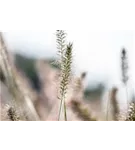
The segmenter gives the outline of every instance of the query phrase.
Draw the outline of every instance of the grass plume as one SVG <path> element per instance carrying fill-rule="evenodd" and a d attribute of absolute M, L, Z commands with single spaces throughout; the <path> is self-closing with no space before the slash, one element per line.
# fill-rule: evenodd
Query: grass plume
<path fill-rule="evenodd" d="M 95 117 L 94 119 L 90 114 L 89 109 L 83 106 L 83 104 L 81 104 L 81 102 L 73 100 L 71 102 L 71 107 L 73 111 L 77 114 L 78 118 L 79 118 L 84 121 L 97 121 Z"/>
<path fill-rule="evenodd" d="M 127 121 L 135 121 L 135 102 L 133 102 L 129 105 L 128 116 L 126 120 Z"/>
<path fill-rule="evenodd" d="M 8 108 L 7 114 L 10 120 L 13 121 L 19 121 L 20 120 L 19 116 L 18 116 L 16 111 L 13 107 L 9 107 L 9 110 Z"/>
<path fill-rule="evenodd" d="M 64 117 L 66 122 L 67 120 L 66 107 L 65 100 L 67 92 L 69 80 L 70 78 L 71 69 L 72 57 L 72 44 L 69 43 L 69 45 L 67 45 L 67 47 L 66 51 L 65 56 L 62 63 L 63 63 L 63 67 L 61 71 L 62 71 L 61 74 L 60 90 L 60 97 L 61 103 L 60 107 L 59 118 L 60 118 L 61 109 L 62 105 L 63 102 L 64 104 Z"/>
<path fill-rule="evenodd" d="M 63 106 L 64 114 L 64 118 L 66 122 L 67 120 L 66 106 L 65 102 L 68 86 L 69 81 L 70 77 L 71 70 L 72 58 L 72 50 L 73 46 L 72 43 L 66 44 L 66 33 L 62 30 L 57 30 L 56 34 L 57 38 L 57 44 L 58 52 L 60 59 L 59 57 L 60 73 L 61 71 L 60 76 L 60 86 L 59 93 L 58 97 L 60 101 L 60 105 L 58 117 L 58 120 L 60 120 L 60 119 L 62 108 Z"/>
<path fill-rule="evenodd" d="M 128 63 L 127 56 L 127 52 L 125 48 L 123 48 L 121 54 L 121 67 L 122 77 L 122 81 L 125 86 L 127 101 L 127 112 L 129 108 L 128 109 L 129 104 L 128 99 L 128 90 L 127 83 L 129 78 L 128 75 Z"/>
<path fill-rule="evenodd" d="M 113 119 L 114 121 L 118 121 L 118 116 L 120 112 L 119 108 L 119 104 L 118 104 L 116 96 L 117 94 L 118 89 L 117 88 L 113 88 L 111 92 L 111 99 L 112 109 L 112 113 Z"/>
<path fill-rule="evenodd" d="M 127 56 L 127 52 L 123 47 L 121 57 L 121 64 L 122 76 L 122 80 L 125 85 L 127 85 L 128 79 L 129 79 L 128 74 L 128 65 Z"/>

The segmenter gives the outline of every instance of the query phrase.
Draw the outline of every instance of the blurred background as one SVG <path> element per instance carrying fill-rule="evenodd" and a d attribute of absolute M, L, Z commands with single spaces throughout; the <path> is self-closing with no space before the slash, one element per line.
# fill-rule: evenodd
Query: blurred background
<path fill-rule="evenodd" d="M 88 80 L 92 82 L 93 82 L 93 80 L 98 82 L 102 81 L 107 82 L 110 84 L 117 84 L 119 83 L 121 78 L 120 69 L 120 63 L 121 49 L 124 48 L 127 50 L 128 54 L 128 61 L 130 68 L 130 79 L 131 77 L 134 83 L 135 81 L 134 77 L 135 75 L 135 71 L 133 65 L 135 63 L 134 56 L 134 51 L 133 46 L 134 38 L 133 31 L 123 31 L 97 32 L 85 31 L 79 30 L 81 31 L 69 30 L 71 31 L 66 30 L 67 34 L 67 38 L 69 42 L 70 41 L 74 43 L 74 66 L 76 67 L 72 68 L 77 72 L 84 71 L 88 72 Z M 56 57 L 57 51 L 56 47 L 56 43 L 55 30 L 53 31 L 49 31 L 31 32 L 27 31 L 19 32 L 5 32 L 4 35 L 5 38 L 9 48 L 12 52 L 17 52 L 15 53 L 21 54 L 28 57 L 39 58 L 49 58 Z"/>
<path fill-rule="evenodd" d="M 67 34 L 67 40 L 73 43 L 73 65 L 72 69 L 75 77 L 80 77 L 80 75 L 85 73 L 85 78 L 82 82 L 84 90 L 84 95 L 88 102 L 91 101 L 91 105 L 93 110 L 98 110 L 93 114 L 102 117 L 103 119 L 103 115 L 100 116 L 101 112 L 101 102 L 107 104 L 109 90 L 115 87 L 119 90 L 117 96 L 118 101 L 122 104 L 122 108 L 124 108 L 126 104 L 127 94 L 126 96 L 125 88 L 122 81 L 121 64 L 121 52 L 124 47 L 127 53 L 128 65 L 128 76 L 129 78 L 127 86 L 128 88 L 128 96 L 130 100 L 134 97 L 135 77 L 135 66 L 134 68 L 135 61 L 134 57 L 135 55 L 134 44 L 134 40 L 135 36 L 133 31 L 100 31 L 70 30 L 64 30 Z M 3 36 L 6 44 L 11 55 L 15 56 L 14 58 L 16 65 L 19 69 L 23 70 L 24 75 L 29 79 L 33 89 L 41 92 L 41 88 L 43 91 L 43 86 L 41 86 L 46 79 L 46 85 L 49 85 L 51 81 L 53 82 L 54 78 L 52 73 L 57 67 L 57 66 L 52 65 L 52 61 L 57 60 L 57 54 L 56 39 L 55 30 L 48 30 L 50 31 L 31 32 L 33 31 L 3 32 Z M 50 70 L 47 65 L 43 65 L 41 61 L 37 63 L 39 74 L 35 70 L 34 64 L 36 60 L 43 60 L 47 62 L 54 70 Z M 48 94 L 43 94 L 42 97 L 46 96 L 51 106 L 54 101 L 55 94 L 50 97 L 47 90 L 45 85 L 46 92 Z M 42 116 L 40 112 L 40 114 L 44 119 L 42 120 L 46 120 L 46 116 Z M 55 87 L 48 90 L 55 91 Z M 53 109 L 47 114 L 51 114 Z M 45 74 L 43 72 L 47 70 Z M 45 76 L 48 74 L 49 77 Z"/>

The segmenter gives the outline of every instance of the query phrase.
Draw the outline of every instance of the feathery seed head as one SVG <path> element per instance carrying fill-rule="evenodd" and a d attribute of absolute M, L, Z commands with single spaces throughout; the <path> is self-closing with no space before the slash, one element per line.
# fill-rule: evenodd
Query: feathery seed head
<path fill-rule="evenodd" d="M 125 85 L 127 84 L 129 78 L 128 77 L 128 67 L 127 54 L 126 50 L 124 48 L 122 49 L 121 60 L 121 66 L 122 76 L 122 80 Z"/>

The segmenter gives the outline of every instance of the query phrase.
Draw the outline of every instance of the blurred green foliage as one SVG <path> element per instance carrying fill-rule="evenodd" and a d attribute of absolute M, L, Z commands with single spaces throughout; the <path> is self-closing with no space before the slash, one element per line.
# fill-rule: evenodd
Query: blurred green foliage
<path fill-rule="evenodd" d="M 99 85 L 93 86 L 88 86 L 85 91 L 84 94 L 85 98 L 88 99 L 93 99 L 93 100 L 97 98 L 101 97 L 105 89 L 105 85 L 102 83 L 97 84 Z"/>
<path fill-rule="evenodd" d="M 19 54 L 15 54 L 15 63 L 18 69 L 21 69 L 29 79 L 30 80 L 33 87 L 34 88 L 37 90 L 40 90 L 40 84 L 41 86 L 40 81 L 38 77 L 38 74 L 35 67 L 35 62 L 36 64 L 37 59 L 33 58 L 29 58 L 25 56 L 23 56 Z M 49 65 L 50 64 L 52 68 L 54 68 L 59 69 L 59 65 L 56 64 L 58 63 L 55 63 L 56 60 L 52 58 L 48 59 L 45 59 L 46 63 L 47 61 Z"/>
<path fill-rule="evenodd" d="M 30 58 L 28 58 L 19 54 L 16 54 L 15 57 L 15 63 L 18 69 L 21 69 L 29 79 L 30 80 L 33 87 L 34 88 L 38 90 L 40 89 L 40 83 L 37 73 L 35 66 L 36 59 Z"/>

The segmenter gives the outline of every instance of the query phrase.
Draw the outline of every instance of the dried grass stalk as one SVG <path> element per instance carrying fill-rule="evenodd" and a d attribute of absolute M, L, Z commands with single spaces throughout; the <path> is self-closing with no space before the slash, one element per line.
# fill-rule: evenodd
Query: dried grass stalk
<path fill-rule="evenodd" d="M 7 84 L 9 90 L 13 97 L 13 102 L 15 109 L 20 109 L 20 112 L 20 113 L 23 119 L 25 118 L 24 114 L 22 113 L 21 112 L 22 111 L 21 109 L 24 109 L 30 112 L 30 116 L 35 120 L 39 120 L 39 116 L 38 116 L 33 104 L 30 98 L 26 93 L 17 77 L 17 72 L 14 71 L 16 71 L 11 64 L 8 54 L 8 51 L 4 42 L 3 36 L 1 32 L 0 33 L 0 66 L 2 70 L 6 80 L 6 84 Z"/>

